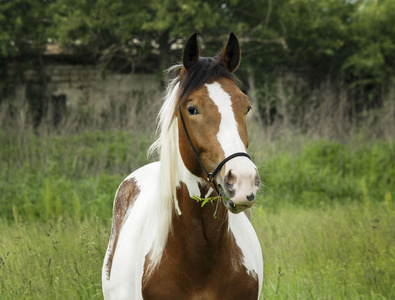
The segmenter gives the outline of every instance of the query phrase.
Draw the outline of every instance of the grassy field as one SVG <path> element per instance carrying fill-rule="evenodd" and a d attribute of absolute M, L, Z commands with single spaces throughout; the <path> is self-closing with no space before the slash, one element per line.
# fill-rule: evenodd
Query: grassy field
<path fill-rule="evenodd" d="M 352 203 L 317 209 L 302 209 L 282 210 L 278 213 L 267 213 L 262 209 L 258 209 L 258 214 L 254 216 L 253 222 L 261 242 L 265 265 L 264 295 L 267 299 L 393 299 L 395 295 L 395 269 L 394 265 L 395 253 L 394 240 L 395 236 L 394 219 L 394 214 L 383 207 L 368 208 L 358 204 Z"/>
<path fill-rule="evenodd" d="M 262 299 L 393 299 L 395 292 L 394 288 L 395 269 L 394 265 L 395 251 L 394 242 L 395 238 L 394 213 L 381 205 L 368 208 L 359 204 L 353 203 L 313 209 L 282 209 L 276 213 L 266 212 L 261 206 L 253 211 L 253 222 L 260 239 L 265 262 L 265 275 Z M 1 239 L 0 244 L 0 299 L 101 299 L 101 267 L 109 233 L 109 224 L 105 225 L 96 218 L 92 217 L 79 222 L 69 219 L 60 218 L 56 221 L 31 223 L 21 220 L 15 224 L 0 224 Z"/>
<path fill-rule="evenodd" d="M 395 210 L 393 200 L 395 196 L 395 143 L 389 140 L 372 142 L 357 138 L 344 144 L 326 140 L 315 140 L 299 137 L 292 139 L 275 141 L 265 145 L 255 145 L 251 152 L 258 166 L 265 186 L 252 213 L 252 220 L 261 242 L 265 265 L 265 275 L 262 299 L 395 299 Z M 120 181 L 134 169 L 148 161 L 144 153 L 151 138 L 123 131 L 91 132 L 65 136 L 38 136 L 28 133 L 10 134 L 0 130 L 0 299 L 101 299 L 101 266 L 109 236 L 113 196 Z"/>
<path fill-rule="evenodd" d="M 393 299 L 395 291 L 394 287 L 395 269 L 394 265 L 395 251 L 394 243 L 395 237 L 394 214 L 381 205 L 369 208 L 353 203 L 313 209 L 282 209 L 276 213 L 266 212 L 261 206 L 253 211 L 253 222 L 261 242 L 265 264 L 263 299 Z M 101 267 L 109 233 L 109 224 L 105 225 L 96 218 L 92 217 L 79 222 L 69 219 L 60 218 L 55 221 L 29 223 L 21 220 L 16 224 L 0 224 L 1 239 L 0 244 L 0 299 L 101 299 Z"/>

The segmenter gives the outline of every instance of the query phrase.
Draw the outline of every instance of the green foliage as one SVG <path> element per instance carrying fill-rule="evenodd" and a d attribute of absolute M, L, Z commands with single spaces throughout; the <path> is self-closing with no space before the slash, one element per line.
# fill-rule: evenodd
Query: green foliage
<path fill-rule="evenodd" d="M 197 201 L 197 202 L 201 202 L 201 207 L 202 207 L 208 203 L 210 202 L 213 206 L 213 202 L 216 201 L 216 209 L 213 215 L 213 218 L 216 219 L 217 217 L 217 211 L 219 203 L 222 202 L 228 198 L 225 198 L 224 200 L 219 196 L 212 197 L 206 198 L 202 198 L 198 196 L 195 195 L 191 198 L 193 199 Z"/>
<path fill-rule="evenodd" d="M 276 210 L 284 205 L 295 206 L 310 206 L 314 207 L 325 206 L 331 203 L 366 202 L 367 198 L 374 203 L 381 203 L 385 200 L 386 194 L 395 195 L 395 144 L 386 142 L 380 142 L 370 145 L 362 142 L 355 146 L 351 144 L 342 144 L 338 142 L 321 141 L 313 142 L 306 141 L 302 149 L 291 152 L 287 150 L 276 149 L 274 153 L 270 152 L 265 154 L 265 158 L 260 169 L 261 177 L 267 189 L 263 198 L 263 208 Z"/>
<path fill-rule="evenodd" d="M 46 223 L 29 223 L 22 219 L 14 225 L 7 225 L 3 222 L 0 223 L 0 230 L 2 234 L 0 240 L 0 293 L 2 299 L 60 299 L 102 299 L 101 284 L 101 266 L 109 236 L 109 227 L 104 225 L 95 218 L 91 218 L 82 222 L 77 222 L 73 220 L 60 218 Z"/>
<path fill-rule="evenodd" d="M 0 218 L 17 219 L 19 214 L 29 221 L 38 220 L 46 221 L 55 216 L 67 216 L 80 219 L 88 215 L 96 214 L 103 220 L 110 218 L 113 198 L 116 190 L 121 181 L 134 169 L 146 163 L 147 158 L 144 152 L 147 147 L 147 142 L 141 142 L 142 137 L 135 139 L 132 133 L 118 131 L 98 132 L 86 132 L 82 134 L 64 137 L 54 136 L 39 137 L 31 133 L 16 135 L 0 131 L 0 154 Z"/>
<path fill-rule="evenodd" d="M 135 137 L 133 133 L 123 131 L 91 132 L 68 136 L 53 136 L 39 137 L 33 134 L 10 134 L 3 131 L 0 134 L 0 216 L 9 220 L 17 221 L 19 215 L 30 221 L 39 220 L 46 221 L 55 216 L 65 216 L 82 219 L 88 215 L 96 214 L 104 221 L 111 216 L 112 201 L 116 190 L 123 179 L 135 169 L 148 162 L 145 151 L 148 147 L 148 141 L 140 142 L 145 138 Z M 259 167 L 262 180 L 265 186 L 259 196 L 258 205 L 274 211 L 283 206 L 319 207 L 337 203 L 347 203 L 356 201 L 364 204 L 390 202 L 395 194 L 395 145 L 391 142 L 378 142 L 374 144 L 359 142 L 344 144 L 337 142 L 305 140 L 302 149 L 290 151 L 285 144 L 278 142 L 273 150 L 267 149 L 263 152 L 256 151 L 254 159 Z M 204 205 L 207 200 L 200 199 Z"/>
<path fill-rule="evenodd" d="M 53 1 L 34 0 L 30 1 L 20 0 L 14 0 L 10 1 L 0 1 L 0 57 L 10 57 L 18 55 L 25 55 L 37 52 L 47 42 L 48 33 L 47 28 L 48 26 L 52 25 L 48 13 L 48 6 Z"/>
<path fill-rule="evenodd" d="M 300 77 L 317 86 L 329 79 L 336 81 L 343 78 L 353 94 L 361 94 L 357 109 L 372 106 L 372 102 L 378 102 L 382 93 L 395 79 L 395 43 L 393 37 L 395 33 L 395 5 L 393 0 L 372 1 L 368 0 L 349 1 L 345 0 L 278 0 L 226 1 L 204 0 L 149 0 L 145 1 L 97 0 L 92 1 L 60 0 L 46 1 L 42 0 L 26 1 L 1 1 L 0 9 L 0 75 L 5 83 L 7 77 L 6 67 L 9 63 L 5 58 L 21 55 L 29 62 L 36 62 L 37 54 L 41 54 L 48 41 L 59 45 L 65 50 L 81 55 L 91 62 L 102 61 L 105 66 L 109 63 L 118 70 L 134 70 L 138 67 L 151 72 L 161 71 L 180 59 L 182 45 L 190 34 L 197 31 L 203 38 L 202 55 L 210 55 L 219 51 L 231 31 L 236 33 L 242 45 L 243 59 L 239 72 L 243 78 L 247 72 L 254 75 L 257 88 L 262 91 L 268 83 L 267 73 L 275 76 L 290 72 L 303 73 Z M 33 101 L 32 106 L 44 106 Z M 267 100 L 259 95 L 261 102 Z"/>
<path fill-rule="evenodd" d="M 261 207 L 252 211 L 252 221 L 261 243 L 265 266 L 265 273 L 263 291 L 265 299 L 392 299 L 394 295 L 394 283 L 395 269 L 393 265 L 395 249 L 391 236 L 395 233 L 393 224 L 394 212 L 390 211 L 379 205 L 373 205 L 369 208 L 357 203 L 348 203 L 318 208 L 282 209 L 275 214 Z"/>
<path fill-rule="evenodd" d="M 207 1 L 152 0 L 148 1 L 136 1 L 132 3 L 125 1 L 111 1 L 107 0 L 83 1 L 69 0 L 65 1 L 56 1 L 51 7 L 57 27 L 57 37 L 63 47 L 71 47 L 79 51 L 101 55 L 104 60 L 110 60 L 115 57 L 132 63 L 152 56 L 152 52 L 159 50 L 162 69 L 169 67 L 171 62 L 170 51 L 171 46 L 177 42 L 180 37 L 184 39 L 195 31 L 203 32 L 216 27 L 221 20 L 221 15 L 219 9 L 213 9 Z"/>
<path fill-rule="evenodd" d="M 202 198 L 198 196 L 195 195 L 191 198 L 193 199 L 197 201 L 197 202 L 201 202 L 201 207 L 202 207 L 209 202 L 210 202 L 212 205 L 214 201 L 221 201 L 220 196 L 211 197 L 207 198 Z"/>
<path fill-rule="evenodd" d="M 255 208 L 252 212 L 252 221 L 261 242 L 265 265 L 263 291 L 262 299 L 392 299 L 394 295 L 394 281 L 395 271 L 394 264 L 395 250 L 393 242 L 395 231 L 393 224 L 394 214 L 377 205 L 367 209 L 362 205 L 354 203 L 330 206 L 317 209 L 307 208 L 289 210 L 283 207 L 278 213 L 273 213 L 262 208 Z M 58 299 L 60 294 L 62 299 L 102 299 L 101 288 L 101 269 L 110 233 L 110 221 L 102 222 L 97 218 L 90 217 L 82 221 L 66 218 L 59 218 L 45 223 L 27 222 L 21 217 L 17 223 L 8 224 L 0 221 L 0 293 L 2 299 Z"/>
<path fill-rule="evenodd" d="M 262 299 L 315 299 L 319 298 L 342 299 L 393 299 L 395 269 L 393 265 L 394 207 L 393 203 L 395 170 L 393 142 L 379 142 L 372 144 L 357 140 L 346 144 L 326 141 L 312 141 L 305 138 L 298 149 L 291 142 L 279 141 L 254 154 L 254 160 L 260 168 L 261 178 L 267 188 L 263 188 L 252 211 L 252 221 L 261 242 L 265 263 L 265 273 Z M 0 131 L 0 291 L 3 299 L 53 299 L 61 295 L 66 299 L 101 299 L 101 268 L 110 231 L 111 211 L 115 190 L 124 177 L 134 169 L 146 163 L 143 143 L 135 145 L 138 139 L 133 133 L 118 131 L 90 132 L 69 136 L 37 136 L 30 133 L 16 134 Z M 211 199 L 197 199 L 207 204 Z"/>
<path fill-rule="evenodd" d="M 394 34 L 394 5 L 392 0 L 372 1 L 361 0 L 357 1 L 333 0 L 318 1 L 306 0 L 257 0 L 246 2 L 236 0 L 230 1 L 184 1 L 172 0 L 162 1 L 156 0 L 127 2 L 103 0 L 87 1 L 49 1 L 35 0 L 28 3 L 24 1 L 6 1 L 0 5 L 0 22 L 1 28 L 0 43 L 3 56 L 25 53 L 37 46 L 43 46 L 49 37 L 52 41 L 58 41 L 63 47 L 76 49 L 96 55 L 117 56 L 129 60 L 141 59 L 150 56 L 153 50 L 160 49 L 162 56 L 170 55 L 171 45 L 179 46 L 179 39 L 185 40 L 193 31 L 201 32 L 205 39 L 205 46 L 217 50 L 223 42 L 219 36 L 225 36 L 230 31 L 236 32 L 242 40 L 245 57 L 248 63 L 259 71 L 264 67 L 274 68 L 280 64 L 290 67 L 303 68 L 309 67 L 324 74 L 329 71 L 336 72 L 342 69 L 352 76 L 356 76 L 361 79 L 378 77 L 381 70 L 392 74 L 394 62 L 394 43 L 391 38 Z"/>
<path fill-rule="evenodd" d="M 352 2 L 339 0 L 311 1 L 312 0 L 293 0 L 282 10 L 281 14 L 284 19 L 284 25 L 286 29 L 286 39 L 291 62 L 299 65 L 303 64 L 305 67 L 316 68 L 320 71 L 328 70 L 332 68 L 339 67 L 339 59 L 344 46 L 348 38 L 348 34 L 347 30 L 350 22 L 350 16 L 358 6 Z"/>
<path fill-rule="evenodd" d="M 344 63 L 343 67 L 349 75 L 357 78 L 356 84 L 375 84 L 385 82 L 389 79 L 394 76 L 395 59 L 395 44 L 393 40 L 395 33 L 395 3 L 391 0 L 384 0 L 380 1 L 364 1 L 360 9 L 353 16 L 354 21 L 350 26 L 350 42 L 354 50 L 347 58 Z"/>

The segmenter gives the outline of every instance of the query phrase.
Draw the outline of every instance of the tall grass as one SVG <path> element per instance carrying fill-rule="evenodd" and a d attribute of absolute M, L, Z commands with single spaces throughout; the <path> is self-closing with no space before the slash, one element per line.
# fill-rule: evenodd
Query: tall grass
<path fill-rule="evenodd" d="M 395 295 L 395 269 L 394 265 L 395 251 L 395 231 L 394 222 L 395 212 L 381 204 L 368 207 L 355 203 L 338 204 L 327 207 L 304 209 L 284 209 L 276 213 L 270 213 L 259 207 L 253 214 L 253 223 L 261 242 L 265 264 L 264 299 L 393 299 Z"/>
<path fill-rule="evenodd" d="M 16 220 L 20 215 L 28 221 L 48 220 L 55 216 L 73 217 L 80 219 L 85 216 L 94 214 L 105 220 L 111 215 L 112 201 L 119 184 L 131 171 L 148 162 L 145 151 L 151 139 L 142 136 L 136 137 L 133 133 L 121 131 L 97 131 L 62 137 L 56 136 L 39 137 L 33 134 L 13 135 L 0 131 L 0 217 L 10 220 Z M 295 141 L 270 143 L 259 149 L 251 149 L 252 157 L 259 167 L 262 180 L 267 188 L 263 188 L 260 203 L 267 209 L 275 211 L 287 206 L 316 207 L 330 203 L 347 203 L 355 201 L 362 203 L 378 203 L 395 197 L 395 143 L 389 142 L 366 143 L 362 141 L 345 144 L 323 140 L 314 141 L 302 137 Z"/>
<path fill-rule="evenodd" d="M 265 186 L 252 213 L 254 226 L 261 242 L 265 263 L 263 299 L 390 299 L 394 297 L 395 218 L 393 200 L 395 193 L 395 160 L 394 143 L 390 141 L 371 143 L 357 139 L 352 143 L 342 143 L 325 140 L 314 140 L 303 137 L 294 137 L 287 141 L 278 141 L 251 150 Z M 133 169 L 147 162 L 145 150 L 150 140 L 122 131 L 96 131 L 60 137 L 56 136 L 39 137 L 33 134 L 15 135 L 0 132 L 1 145 L 0 174 L 0 299 L 101 299 L 101 266 L 109 235 L 113 197 L 119 183 Z"/>
<path fill-rule="evenodd" d="M 96 131 L 67 136 L 46 136 L 40 137 L 32 133 L 26 133 L 13 135 L 0 130 L 0 217 L 8 219 L 17 219 L 19 214 L 29 221 L 40 220 L 44 221 L 56 216 L 75 216 L 78 220 L 81 216 L 96 214 L 103 219 L 108 218 L 111 214 L 112 202 L 116 189 L 123 178 L 133 170 L 147 162 L 145 153 L 149 140 L 142 135 L 136 137 L 132 132 L 116 131 Z"/>
<path fill-rule="evenodd" d="M 309 207 L 315 207 L 323 205 L 356 202 L 366 204 L 383 202 L 386 197 L 395 197 L 395 142 L 382 142 L 370 143 L 365 140 L 356 140 L 351 143 L 344 144 L 336 141 L 320 140 L 315 141 L 299 137 L 290 150 L 290 143 L 273 143 L 268 147 L 252 152 L 260 164 L 260 173 L 266 186 L 263 190 L 265 194 L 262 200 L 265 208 L 274 210 L 288 206 Z"/>
<path fill-rule="evenodd" d="M 318 101 L 319 91 L 310 100 L 317 105 L 307 112 L 306 105 L 295 110 L 299 103 L 285 85 L 279 85 L 275 97 L 281 104 L 274 123 L 262 126 L 266 121 L 255 115 L 250 125 L 251 154 L 259 169 L 263 185 L 252 214 L 252 220 L 261 242 L 265 263 L 263 299 L 395 299 L 394 229 L 395 165 L 394 93 L 390 93 L 384 109 L 365 116 L 366 123 L 357 130 L 346 118 L 347 101 L 341 98 L 343 107 L 334 106 L 339 98 L 328 89 L 322 102 Z M 113 127 L 97 121 L 103 130 L 80 131 L 67 119 L 63 119 L 64 130 L 41 124 L 39 128 L 32 128 L 27 107 L 11 122 L 6 115 L 11 109 L 3 110 L 0 106 L 0 124 L 4 125 L 0 132 L 0 299 L 101 299 L 101 266 L 109 235 L 113 198 L 118 185 L 130 172 L 148 162 L 145 152 L 152 140 L 153 122 L 151 108 L 145 108 L 144 113 L 132 115 L 138 119 L 129 122 L 125 131 L 120 119 Z M 151 116 L 145 119 L 140 128 L 135 127 L 146 113 Z"/>
<path fill-rule="evenodd" d="M 253 94 L 257 94 L 253 106 L 257 106 L 259 114 L 258 119 L 265 130 L 265 136 L 271 139 L 282 138 L 290 132 L 301 132 L 310 137 L 321 138 L 346 142 L 357 135 L 362 134 L 371 140 L 380 139 L 395 138 L 395 87 L 393 83 L 383 87 L 380 95 L 368 101 L 364 91 L 347 88 L 347 84 L 340 77 L 335 82 L 329 79 L 318 86 L 312 86 L 298 74 L 289 73 L 284 75 L 273 78 L 268 77 Z"/>
<path fill-rule="evenodd" d="M 395 295 L 394 275 L 395 239 L 394 213 L 381 203 L 370 207 L 354 203 L 315 208 L 282 209 L 275 213 L 268 211 L 261 207 L 253 209 L 252 221 L 260 240 L 265 263 L 264 283 L 262 299 L 393 299 Z M 28 222 L 21 218 L 15 223 L 0 222 L 0 299 L 101 299 L 101 268 L 110 230 L 109 222 L 102 223 L 97 217 L 90 217 L 77 223 L 73 218 L 59 218 L 45 222 Z"/>
<path fill-rule="evenodd" d="M 29 223 L 21 218 L 16 224 L 8 225 L 3 222 L 0 223 L 1 238 L 0 243 L 0 299 L 102 299 L 101 284 L 101 262 L 105 252 L 107 240 L 109 233 L 108 227 L 99 222 L 97 218 L 93 217 L 82 222 L 76 222 L 72 219 L 59 218 L 45 223 L 37 222 Z"/>

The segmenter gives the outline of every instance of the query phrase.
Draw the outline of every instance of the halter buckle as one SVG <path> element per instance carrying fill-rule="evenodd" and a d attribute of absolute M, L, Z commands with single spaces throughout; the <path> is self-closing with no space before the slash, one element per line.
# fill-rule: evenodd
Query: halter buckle
<path fill-rule="evenodd" d="M 213 183 L 214 182 L 213 173 L 209 173 L 207 178 L 208 182 Z"/>

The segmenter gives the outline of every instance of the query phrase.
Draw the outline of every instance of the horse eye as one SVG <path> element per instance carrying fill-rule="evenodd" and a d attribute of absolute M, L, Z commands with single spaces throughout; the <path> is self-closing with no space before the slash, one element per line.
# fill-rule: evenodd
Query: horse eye
<path fill-rule="evenodd" d="M 195 115 L 199 114 L 199 112 L 197 108 L 193 106 L 191 106 L 187 108 L 189 115 Z"/>

